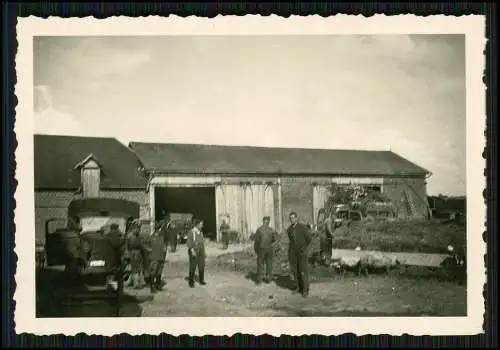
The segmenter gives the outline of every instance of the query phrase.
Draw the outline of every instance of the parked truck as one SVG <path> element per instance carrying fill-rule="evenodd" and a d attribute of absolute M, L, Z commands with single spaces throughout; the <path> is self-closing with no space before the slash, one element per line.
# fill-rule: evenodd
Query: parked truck
<path fill-rule="evenodd" d="M 116 297 L 118 302 L 123 294 L 124 268 L 123 260 L 127 226 L 130 221 L 139 218 L 140 208 L 138 203 L 122 199 L 106 198 L 90 198 L 74 200 L 69 204 L 67 218 L 54 218 L 46 221 L 45 244 L 45 268 L 61 268 L 64 272 L 66 284 L 73 290 L 98 291 L 106 292 L 108 296 Z M 111 234 L 111 228 L 118 229 L 122 236 Z M 66 225 L 60 225 L 63 221 Z"/>
<path fill-rule="evenodd" d="M 335 227 L 339 227 L 344 225 L 348 225 L 354 221 L 358 221 L 376 219 L 384 219 L 391 220 L 396 218 L 396 212 L 390 202 L 371 202 L 367 203 L 357 202 L 353 202 L 349 204 L 338 204 L 332 206 L 331 215 Z"/>

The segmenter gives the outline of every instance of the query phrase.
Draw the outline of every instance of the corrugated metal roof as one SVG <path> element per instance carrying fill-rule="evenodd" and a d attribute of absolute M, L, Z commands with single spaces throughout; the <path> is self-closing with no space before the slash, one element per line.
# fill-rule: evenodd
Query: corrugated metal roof
<path fill-rule="evenodd" d="M 45 135 L 36 134 L 34 138 L 34 167 L 35 189 L 68 190 L 76 190 L 81 184 L 80 172 L 74 167 L 80 162 L 91 154 L 98 158 L 103 170 L 103 175 L 101 179 L 101 189 L 145 189 L 146 183 L 144 178 L 139 172 L 140 163 L 134 152 L 114 138 L 83 137 L 75 136 Z"/>
<path fill-rule="evenodd" d="M 340 175 L 416 175 L 423 176 L 429 173 L 427 170 L 390 151 L 338 150 L 287 148 L 276 148 L 190 144 L 167 144 L 132 142 L 128 145 L 136 154 L 146 170 L 170 173 L 185 174 L 192 173 L 219 174 L 239 174 Z"/>

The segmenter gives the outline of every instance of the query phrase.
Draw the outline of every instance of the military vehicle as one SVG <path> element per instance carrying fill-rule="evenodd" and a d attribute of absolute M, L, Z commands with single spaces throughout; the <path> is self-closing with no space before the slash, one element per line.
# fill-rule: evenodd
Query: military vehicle
<path fill-rule="evenodd" d="M 119 298 L 123 293 L 124 267 L 122 261 L 125 235 L 127 227 L 127 223 L 139 217 L 140 208 L 138 203 L 122 199 L 104 198 L 75 199 L 69 204 L 65 227 L 57 226 L 54 230 L 50 229 L 52 223 L 64 221 L 63 219 L 50 219 L 46 221 L 46 233 L 45 251 L 47 268 L 59 266 L 64 268 L 66 283 L 73 287 L 83 287 L 86 291 L 104 290 Z M 115 235 L 116 230 L 111 234 L 111 228 L 118 229 L 122 236 Z"/>
<path fill-rule="evenodd" d="M 339 227 L 343 225 L 348 225 L 352 222 L 357 221 L 375 219 L 385 219 L 390 220 L 396 217 L 395 211 L 391 203 L 385 202 L 372 202 L 365 204 L 358 202 L 353 202 L 349 205 L 345 204 L 341 204 L 333 206 L 332 215 L 332 219 L 336 227 Z"/>
<path fill-rule="evenodd" d="M 396 212 L 393 206 L 390 202 L 372 202 L 367 204 L 364 210 L 367 219 L 386 219 L 390 220 L 396 218 Z"/>
<path fill-rule="evenodd" d="M 339 204 L 334 206 L 332 213 L 332 220 L 335 227 L 339 227 L 346 224 L 349 225 L 350 222 L 355 221 L 359 221 L 364 219 L 363 212 L 355 207 L 343 204 Z"/>

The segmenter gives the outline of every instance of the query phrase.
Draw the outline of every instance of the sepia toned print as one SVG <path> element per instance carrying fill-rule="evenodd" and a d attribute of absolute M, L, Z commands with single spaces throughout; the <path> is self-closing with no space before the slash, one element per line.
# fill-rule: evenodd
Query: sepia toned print
<path fill-rule="evenodd" d="M 97 19 L 86 29 L 85 19 L 21 20 L 19 58 L 32 63 L 19 66 L 17 137 L 25 143 L 17 149 L 16 244 L 18 260 L 16 299 L 28 301 L 31 289 L 34 297 L 31 308 L 16 309 L 17 326 L 38 334 L 82 332 L 101 334 L 174 332 L 196 334 L 268 333 L 285 334 L 338 334 L 345 333 L 474 334 L 482 331 L 485 244 L 482 240 L 484 205 L 480 197 L 484 186 L 482 151 L 484 122 L 484 99 L 480 93 L 473 98 L 471 87 L 480 85 L 482 71 L 469 63 L 484 64 L 481 20 L 440 17 L 428 19 L 402 16 L 391 18 L 363 18 L 369 28 L 378 21 L 387 27 L 358 30 L 354 19 L 349 34 L 332 19 L 330 28 L 323 19 L 274 18 L 247 17 L 203 20 L 188 33 L 181 28 L 195 19 L 142 20 L 151 27 L 141 31 L 133 20 L 122 18 L 119 22 L 130 29 L 118 34 L 110 23 L 97 29 Z M 405 19 L 408 24 L 404 34 L 391 28 Z M 286 23 L 290 30 L 273 29 L 270 23 Z M 319 23 L 310 33 L 303 28 L 307 21 Z M 255 30 L 242 29 L 253 18 Z M 162 317 L 162 328 L 153 320 Z"/>

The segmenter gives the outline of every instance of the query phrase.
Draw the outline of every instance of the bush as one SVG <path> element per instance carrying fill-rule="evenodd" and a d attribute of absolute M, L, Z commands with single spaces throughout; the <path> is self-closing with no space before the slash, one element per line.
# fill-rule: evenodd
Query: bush
<path fill-rule="evenodd" d="M 437 221 L 415 220 L 384 221 L 379 220 L 354 222 L 348 227 L 344 226 L 335 230 L 333 244 L 334 248 L 341 249 L 352 249 L 359 246 L 364 250 L 372 250 L 388 252 L 447 253 L 447 246 L 451 245 L 457 249 L 461 249 L 465 250 L 466 244 L 466 231 L 465 226 L 457 224 L 443 223 Z"/>

